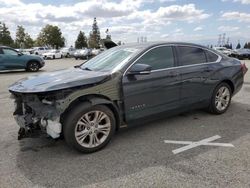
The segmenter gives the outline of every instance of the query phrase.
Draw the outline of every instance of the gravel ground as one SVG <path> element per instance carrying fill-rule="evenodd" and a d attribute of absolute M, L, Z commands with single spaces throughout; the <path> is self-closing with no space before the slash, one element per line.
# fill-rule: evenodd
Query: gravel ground
<path fill-rule="evenodd" d="M 18 141 L 17 136 L 18 128 L 12 116 L 14 106 L 7 90 L 7 86 L 19 79 L 34 74 L 21 71 L 0 74 L 0 147 L 0 187 L 61 187 L 129 187 L 205 187 L 250 187 L 250 96 L 250 70 L 246 75 L 245 84 L 241 91 L 233 98 L 231 106 L 225 114 L 218 116 L 211 115 L 203 111 L 195 111 L 122 130 L 118 132 L 106 148 L 98 152 L 88 155 L 79 153 L 67 147 L 63 140 L 54 140 L 42 137 L 38 138 L 29 138 Z M 200 146 L 176 155 L 171 152 L 183 145 L 165 144 L 163 140 L 198 141 L 216 135 L 220 135 L 221 139 L 216 140 L 216 142 L 232 143 L 235 147 Z M 83 62 L 70 59 L 46 61 L 46 65 L 39 73 L 71 67 Z M 245 61 L 248 67 L 250 67 L 250 61 Z"/>

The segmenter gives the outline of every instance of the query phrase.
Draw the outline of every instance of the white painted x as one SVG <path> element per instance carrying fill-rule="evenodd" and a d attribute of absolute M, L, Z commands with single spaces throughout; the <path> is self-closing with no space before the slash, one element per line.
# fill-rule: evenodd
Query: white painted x
<path fill-rule="evenodd" d="M 188 145 L 174 150 L 172 152 L 175 154 L 177 154 L 190 149 L 200 146 L 204 145 L 209 146 L 216 146 L 229 147 L 233 147 L 235 146 L 230 143 L 211 143 L 211 142 L 220 138 L 222 138 L 218 135 L 217 135 L 210 137 L 196 142 L 188 141 L 180 141 L 168 140 L 164 140 L 165 143 L 177 144 L 181 144 Z"/>

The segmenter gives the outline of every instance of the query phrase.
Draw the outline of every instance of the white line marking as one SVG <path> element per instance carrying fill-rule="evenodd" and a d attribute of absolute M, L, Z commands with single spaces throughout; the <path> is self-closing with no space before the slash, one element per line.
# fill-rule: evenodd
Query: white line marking
<path fill-rule="evenodd" d="M 196 142 L 188 141 L 180 141 L 168 140 L 164 140 L 164 143 L 176 144 L 180 144 L 187 145 L 180 148 L 176 149 L 172 151 L 175 154 L 177 154 L 193 148 L 204 145 L 211 146 L 215 146 L 230 147 L 234 147 L 234 145 L 230 143 L 209 143 L 211 142 L 220 138 L 222 138 L 218 135 L 216 135 Z"/>

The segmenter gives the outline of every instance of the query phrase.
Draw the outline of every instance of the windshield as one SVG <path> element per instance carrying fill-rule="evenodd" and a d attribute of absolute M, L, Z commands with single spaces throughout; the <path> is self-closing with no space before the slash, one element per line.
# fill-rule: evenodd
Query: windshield
<path fill-rule="evenodd" d="M 108 50 L 88 61 L 80 67 L 83 69 L 85 69 L 97 71 L 110 71 L 117 67 L 118 65 L 122 65 L 130 59 L 138 50 L 139 49 L 131 48 L 126 48 L 122 49 L 118 48 L 115 48 Z"/>

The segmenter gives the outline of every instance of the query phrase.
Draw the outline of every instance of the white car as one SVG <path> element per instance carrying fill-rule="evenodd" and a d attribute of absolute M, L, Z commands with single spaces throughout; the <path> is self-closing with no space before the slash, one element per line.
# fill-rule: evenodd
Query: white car
<path fill-rule="evenodd" d="M 58 50 L 54 49 L 52 50 L 51 50 L 45 53 L 43 53 L 43 58 L 46 59 L 56 59 L 63 58 L 63 56 L 61 52 Z"/>
<path fill-rule="evenodd" d="M 98 49 L 94 49 L 96 48 L 92 49 L 91 54 L 94 56 L 98 55 L 101 51 Z"/>
<path fill-rule="evenodd" d="M 76 50 L 72 47 L 68 48 L 66 47 L 62 48 L 60 50 L 61 54 L 62 52 L 63 57 L 72 57 L 74 54 Z"/>
<path fill-rule="evenodd" d="M 91 52 L 90 49 L 85 48 L 83 49 L 76 50 L 74 54 L 73 55 L 76 60 L 79 59 L 87 59 L 91 56 Z"/>
<path fill-rule="evenodd" d="M 45 53 L 48 52 L 50 49 L 46 47 L 36 47 L 32 48 L 31 54 L 32 53 L 33 54 L 42 56 L 44 52 Z"/>
<path fill-rule="evenodd" d="M 228 56 L 230 56 L 232 53 L 231 49 L 228 49 L 224 47 L 214 47 L 213 49 L 222 53 Z"/>

